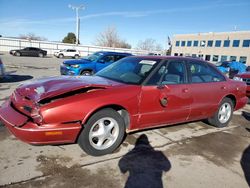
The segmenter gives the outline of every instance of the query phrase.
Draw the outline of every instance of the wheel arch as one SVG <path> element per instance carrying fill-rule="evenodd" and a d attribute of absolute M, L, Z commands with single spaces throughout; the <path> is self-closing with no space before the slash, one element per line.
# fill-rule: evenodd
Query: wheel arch
<path fill-rule="evenodd" d="M 237 102 L 237 101 L 236 97 L 232 94 L 229 94 L 225 96 L 221 101 L 225 98 L 227 98 L 231 99 L 231 100 L 233 104 L 233 108 L 235 109 Z"/>
<path fill-rule="evenodd" d="M 93 115 L 97 112 L 104 109 L 108 108 L 112 109 L 116 111 L 120 114 L 123 119 L 125 124 L 125 128 L 128 129 L 129 129 L 130 123 L 131 118 L 130 117 L 129 113 L 127 109 L 120 105 L 115 104 L 112 104 L 103 106 L 100 107 L 95 109 L 85 116 L 85 117 L 81 122 L 81 123 L 83 127 Z"/>
<path fill-rule="evenodd" d="M 95 71 L 91 68 L 83 68 L 79 71 L 81 75 L 84 71 L 91 71 L 89 72 L 95 73 Z"/>

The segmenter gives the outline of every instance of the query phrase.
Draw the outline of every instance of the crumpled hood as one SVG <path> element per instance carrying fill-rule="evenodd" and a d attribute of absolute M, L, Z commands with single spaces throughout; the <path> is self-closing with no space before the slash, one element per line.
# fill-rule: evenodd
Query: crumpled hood
<path fill-rule="evenodd" d="M 78 59 L 76 60 L 67 60 L 62 63 L 70 65 L 79 64 L 87 64 L 94 63 L 89 60 L 85 59 Z"/>
<path fill-rule="evenodd" d="M 43 99 L 60 95 L 68 92 L 73 91 L 84 88 L 90 87 L 103 88 L 107 88 L 118 85 L 123 85 L 120 83 L 114 82 L 101 77 L 95 76 L 80 76 L 76 77 L 68 76 L 60 76 L 56 77 L 50 77 L 41 79 L 33 80 L 26 82 L 18 87 L 16 90 L 19 94 L 37 102 Z"/>

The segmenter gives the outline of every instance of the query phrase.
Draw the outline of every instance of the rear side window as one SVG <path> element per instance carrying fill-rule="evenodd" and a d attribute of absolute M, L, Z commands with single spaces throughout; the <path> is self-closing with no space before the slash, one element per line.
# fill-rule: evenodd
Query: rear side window
<path fill-rule="evenodd" d="M 202 62 L 189 62 L 188 66 L 189 78 L 191 83 L 201 83 L 216 82 L 225 81 L 225 79 L 223 75 L 222 75 L 211 66 L 208 65 Z"/>

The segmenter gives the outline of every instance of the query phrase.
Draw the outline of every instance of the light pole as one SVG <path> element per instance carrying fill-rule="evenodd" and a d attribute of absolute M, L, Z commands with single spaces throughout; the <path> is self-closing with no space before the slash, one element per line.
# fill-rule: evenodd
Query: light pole
<path fill-rule="evenodd" d="M 79 41 L 79 36 L 80 22 L 79 14 L 79 10 L 84 9 L 85 9 L 84 5 L 74 6 L 70 4 L 69 3 L 68 7 L 71 8 L 76 11 L 76 45 L 80 44 L 78 43 Z"/>

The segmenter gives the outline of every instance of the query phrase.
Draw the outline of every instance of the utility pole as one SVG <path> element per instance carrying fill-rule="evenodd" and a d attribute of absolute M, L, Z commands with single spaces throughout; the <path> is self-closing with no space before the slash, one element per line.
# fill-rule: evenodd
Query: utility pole
<path fill-rule="evenodd" d="M 76 11 L 76 45 L 80 44 L 78 43 L 79 41 L 79 35 L 80 25 L 79 10 L 84 9 L 85 9 L 84 5 L 74 6 L 70 4 L 69 3 L 68 7 L 71 8 Z"/>

